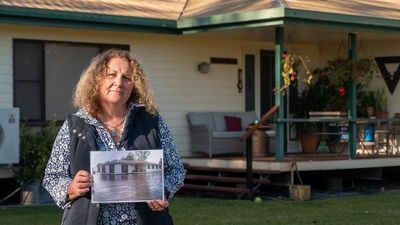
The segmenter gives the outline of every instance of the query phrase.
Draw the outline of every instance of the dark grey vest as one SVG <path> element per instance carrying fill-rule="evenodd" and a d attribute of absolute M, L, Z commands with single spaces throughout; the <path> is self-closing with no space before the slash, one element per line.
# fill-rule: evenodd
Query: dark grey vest
<path fill-rule="evenodd" d="M 158 132 L 158 117 L 150 114 L 145 111 L 144 107 L 136 107 L 127 114 L 127 123 L 121 139 L 121 143 L 127 150 L 146 149 L 157 149 L 161 148 Z M 90 171 L 90 151 L 94 151 L 98 150 L 96 143 L 97 133 L 93 126 L 85 123 L 83 119 L 73 115 L 69 115 L 68 120 L 70 135 L 70 174 L 72 178 L 80 170 Z M 63 220 L 62 225 L 96 225 L 99 211 L 99 207 L 95 204 L 91 203 L 91 197 L 89 191 L 86 196 L 81 197 L 73 201 L 70 208 L 64 210 Z M 138 203 L 134 205 L 138 211 L 138 224 L 154 225 L 165 224 L 173 224 L 172 219 L 169 214 L 167 209 L 160 213 L 154 212 L 148 208 L 146 203 Z"/>

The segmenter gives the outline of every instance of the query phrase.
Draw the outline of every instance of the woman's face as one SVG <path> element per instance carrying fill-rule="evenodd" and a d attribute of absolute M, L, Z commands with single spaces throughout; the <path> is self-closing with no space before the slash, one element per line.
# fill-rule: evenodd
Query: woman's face
<path fill-rule="evenodd" d="M 103 78 L 101 82 L 100 89 L 100 100 L 103 105 L 125 105 L 128 100 L 130 96 L 134 86 L 134 82 L 132 79 L 132 70 L 128 61 L 122 58 L 117 57 L 111 59 L 108 64 Z"/>

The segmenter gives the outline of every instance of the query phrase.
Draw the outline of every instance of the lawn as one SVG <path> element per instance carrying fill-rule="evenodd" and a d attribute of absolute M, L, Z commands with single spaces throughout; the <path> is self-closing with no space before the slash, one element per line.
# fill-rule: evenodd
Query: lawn
<path fill-rule="evenodd" d="M 171 201 L 171 214 L 173 215 L 176 225 L 256 225 L 260 224 L 287 225 L 311 225 L 315 224 L 330 225 L 338 224 L 343 225 L 395 225 L 400 224 L 399 220 L 400 216 L 400 192 L 393 192 L 391 193 L 383 193 L 368 195 L 360 195 L 348 197 L 339 197 L 301 202 L 283 201 L 273 200 L 275 201 L 266 200 L 260 203 L 256 203 L 248 200 L 230 200 L 195 198 L 177 198 Z M 63 212 L 54 206 L 37 206 L 35 207 L 0 207 L 0 220 L 2 225 L 58 225 Z"/>

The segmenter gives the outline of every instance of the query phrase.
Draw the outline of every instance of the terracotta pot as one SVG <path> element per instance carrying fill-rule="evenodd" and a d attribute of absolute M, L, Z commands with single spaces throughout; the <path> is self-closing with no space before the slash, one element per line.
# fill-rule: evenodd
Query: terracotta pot
<path fill-rule="evenodd" d="M 386 111 L 376 111 L 375 114 L 376 118 L 379 119 L 386 119 L 388 118 L 388 114 L 390 114 Z"/>
<path fill-rule="evenodd" d="M 320 140 L 320 135 L 318 134 L 301 134 L 300 137 L 300 142 L 302 149 L 303 153 L 314 153 L 316 150 L 319 144 Z"/>

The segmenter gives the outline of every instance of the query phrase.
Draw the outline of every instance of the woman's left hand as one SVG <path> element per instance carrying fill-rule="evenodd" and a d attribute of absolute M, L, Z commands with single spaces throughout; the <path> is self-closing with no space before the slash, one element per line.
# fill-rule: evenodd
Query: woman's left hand
<path fill-rule="evenodd" d="M 168 200 L 150 200 L 152 201 L 147 201 L 147 203 L 150 209 L 154 211 L 161 211 L 168 207 L 169 203 Z"/>

